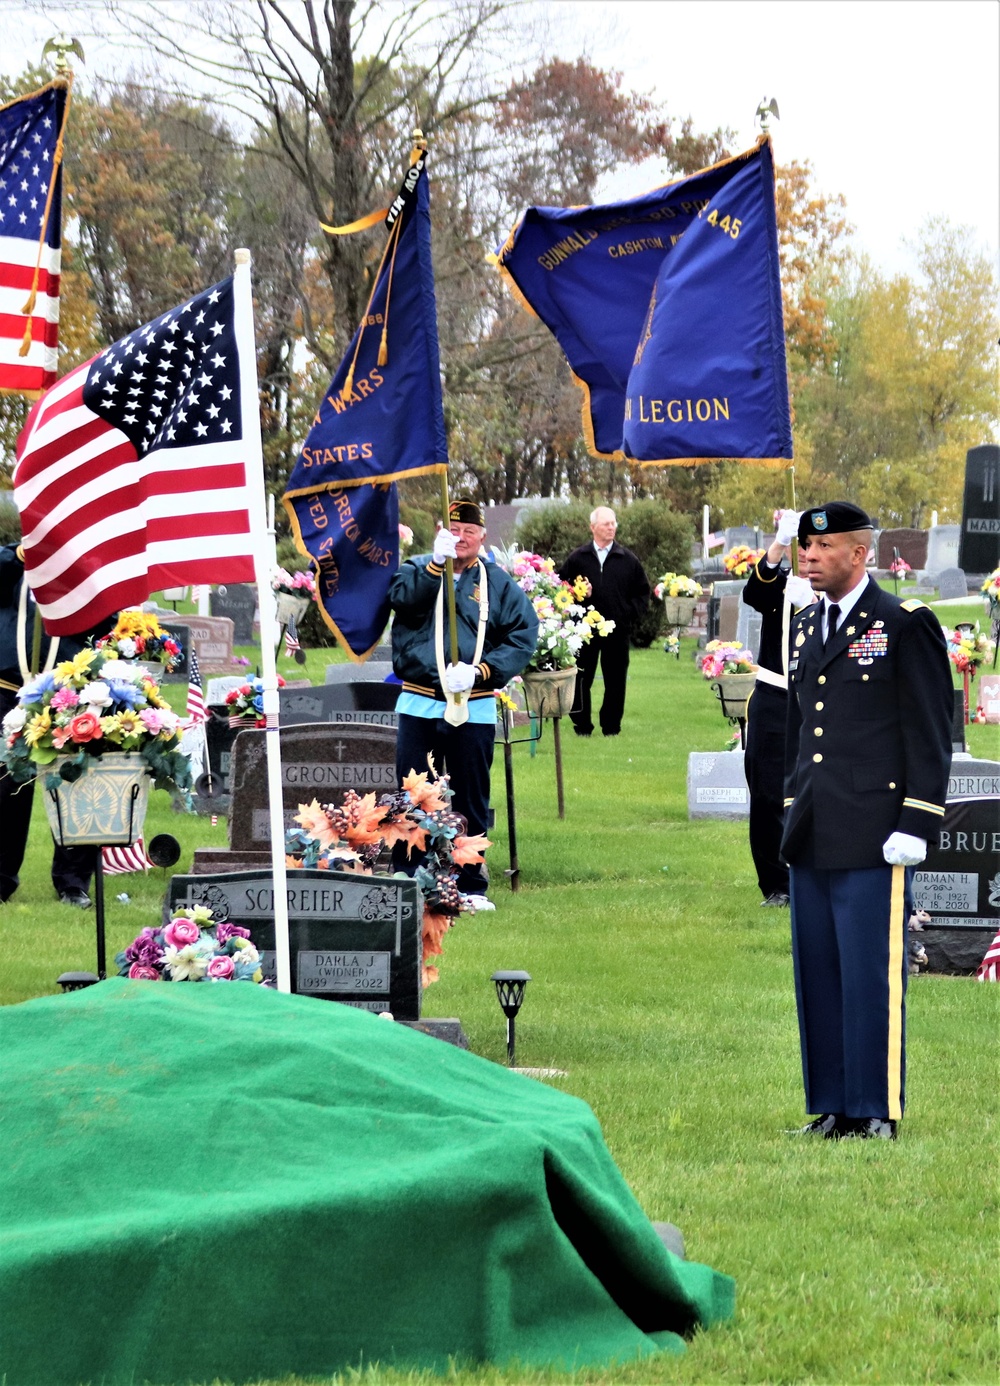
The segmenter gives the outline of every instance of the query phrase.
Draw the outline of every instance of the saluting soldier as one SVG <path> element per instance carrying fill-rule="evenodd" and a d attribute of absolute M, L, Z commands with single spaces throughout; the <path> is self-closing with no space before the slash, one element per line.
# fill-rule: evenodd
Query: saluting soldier
<path fill-rule="evenodd" d="M 824 599 L 796 615 L 791 626 L 783 856 L 790 863 L 793 958 L 807 1113 L 819 1113 L 801 1132 L 835 1139 L 846 1137 L 894 1139 L 904 1106 L 905 1058 L 906 921 L 913 907 L 909 880 L 941 826 L 950 767 L 953 684 L 943 634 L 935 615 L 919 600 L 902 601 L 881 589 L 864 571 L 874 526 L 863 509 L 840 500 L 803 512 L 798 529 L 802 572 Z"/>

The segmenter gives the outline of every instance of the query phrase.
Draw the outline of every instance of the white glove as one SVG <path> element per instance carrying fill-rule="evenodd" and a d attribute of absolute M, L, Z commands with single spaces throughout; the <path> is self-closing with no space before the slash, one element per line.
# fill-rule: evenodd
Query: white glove
<path fill-rule="evenodd" d="M 477 675 L 477 670 L 475 666 L 461 662 L 457 664 L 449 664 L 445 671 L 445 688 L 448 693 L 459 694 L 472 689 Z"/>
<path fill-rule="evenodd" d="M 447 558 L 455 559 L 457 551 L 457 540 L 450 530 L 441 528 L 435 536 L 432 553 L 432 559 L 439 566 L 443 566 Z"/>
<path fill-rule="evenodd" d="M 794 573 L 789 575 L 786 584 L 786 591 L 794 609 L 798 610 L 808 605 L 816 599 L 816 595 L 811 585 L 807 579 Z"/>
<path fill-rule="evenodd" d="M 923 862 L 926 856 L 927 840 L 897 831 L 892 833 L 883 845 L 883 855 L 886 862 L 891 865 L 914 866 Z"/>
<path fill-rule="evenodd" d="M 778 512 L 778 520 L 776 534 L 776 540 L 781 546 L 789 547 L 797 535 L 800 516 L 800 512 L 785 509 Z"/>

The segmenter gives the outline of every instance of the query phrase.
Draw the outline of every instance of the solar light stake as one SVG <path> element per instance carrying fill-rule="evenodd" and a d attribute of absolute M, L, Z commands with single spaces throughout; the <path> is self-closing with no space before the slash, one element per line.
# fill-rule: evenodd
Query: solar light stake
<path fill-rule="evenodd" d="M 501 970 L 492 974 L 498 1001 L 507 1019 L 507 1054 L 509 1067 L 515 1067 L 515 1018 L 523 1003 L 525 989 L 527 982 L 531 980 L 531 975 L 525 971 L 513 970 Z"/>

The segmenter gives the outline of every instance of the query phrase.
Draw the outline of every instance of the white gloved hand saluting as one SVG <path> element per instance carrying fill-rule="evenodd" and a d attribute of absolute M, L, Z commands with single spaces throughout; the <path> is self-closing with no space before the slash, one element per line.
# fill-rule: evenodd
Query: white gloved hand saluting
<path fill-rule="evenodd" d="M 436 533 L 432 551 L 432 560 L 439 566 L 443 566 L 447 558 L 455 559 L 457 551 L 457 540 L 450 530 L 442 528 Z"/>
<path fill-rule="evenodd" d="M 776 543 L 788 548 L 797 536 L 800 517 L 800 512 L 786 509 L 778 512 L 776 535 Z"/>
<path fill-rule="evenodd" d="M 459 694 L 472 689 L 477 675 L 476 667 L 470 664 L 461 663 L 455 664 L 449 664 L 445 671 L 445 687 L 447 692 L 454 694 Z"/>
<path fill-rule="evenodd" d="M 816 595 L 807 579 L 797 574 L 789 574 L 785 589 L 793 608 L 798 610 L 808 605 L 816 599 Z"/>
<path fill-rule="evenodd" d="M 897 831 L 892 833 L 883 845 L 883 855 L 886 862 L 891 865 L 914 866 L 923 862 L 926 856 L 927 841 L 912 835 Z"/>

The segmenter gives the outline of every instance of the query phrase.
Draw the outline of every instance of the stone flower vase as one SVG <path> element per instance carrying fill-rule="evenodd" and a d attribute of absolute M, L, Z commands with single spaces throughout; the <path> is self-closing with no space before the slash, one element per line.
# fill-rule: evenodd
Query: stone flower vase
<path fill-rule="evenodd" d="M 309 607 L 310 597 L 298 597 L 286 592 L 275 592 L 277 622 L 285 627 L 293 616 L 297 623 L 303 619 Z"/>
<path fill-rule="evenodd" d="M 717 691 L 721 702 L 723 715 L 727 718 L 745 721 L 747 713 L 747 702 L 756 682 L 756 670 L 743 673 L 725 674 L 712 681 L 712 688 Z"/>
<path fill-rule="evenodd" d="M 46 791 L 44 801 L 53 837 L 63 846 L 131 846 L 141 834 L 148 803 L 150 780 L 145 761 L 136 754 L 108 753 L 98 757 L 87 757 L 83 774 L 71 782 L 61 780 L 58 789 Z M 62 758 L 58 758 L 49 768 L 57 771 Z"/>
<path fill-rule="evenodd" d="M 666 622 L 671 627 L 685 628 L 689 626 L 694 616 L 697 598 L 691 597 L 668 597 L 663 597 L 663 602 Z"/>
<path fill-rule="evenodd" d="M 539 718 L 555 718 L 568 715 L 572 708 L 575 696 L 577 669 L 575 665 L 565 669 L 540 671 L 525 671 L 522 675 L 525 700 L 529 712 Z"/>

